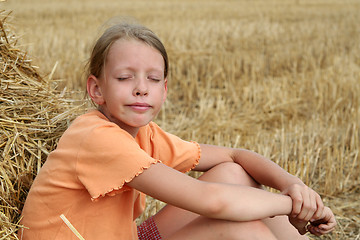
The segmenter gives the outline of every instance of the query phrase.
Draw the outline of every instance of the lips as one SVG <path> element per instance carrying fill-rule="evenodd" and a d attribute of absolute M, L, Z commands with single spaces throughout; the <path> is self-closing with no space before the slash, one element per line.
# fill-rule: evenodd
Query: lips
<path fill-rule="evenodd" d="M 133 103 L 128 105 L 126 105 L 136 111 L 146 111 L 151 108 L 152 108 L 152 106 L 146 103 L 135 102 L 137 103 Z"/>

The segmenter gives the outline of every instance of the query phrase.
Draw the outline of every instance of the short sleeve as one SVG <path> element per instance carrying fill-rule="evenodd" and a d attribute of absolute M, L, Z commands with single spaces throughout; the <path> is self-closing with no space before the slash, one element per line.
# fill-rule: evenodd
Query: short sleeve
<path fill-rule="evenodd" d="M 137 137 L 137 140 L 142 148 L 151 156 L 156 159 L 160 159 L 162 163 L 179 171 L 183 172 L 187 172 L 193 169 L 199 162 L 201 154 L 201 150 L 199 144 L 196 142 L 190 141 L 192 142 L 186 141 L 176 136 L 161 129 L 158 125 L 152 122 L 143 129 L 142 128 Z"/>
<path fill-rule="evenodd" d="M 151 166 L 151 165 L 160 161 L 151 157 L 141 149 L 132 136 L 120 128 L 115 125 L 105 125 L 103 126 L 95 127 L 83 140 L 79 150 L 76 169 L 79 179 L 88 191 L 91 196 L 92 200 L 97 200 L 99 197 L 107 195 L 114 195 L 118 192 L 123 191 L 130 187 L 123 185 L 131 180 L 135 177 Z"/>

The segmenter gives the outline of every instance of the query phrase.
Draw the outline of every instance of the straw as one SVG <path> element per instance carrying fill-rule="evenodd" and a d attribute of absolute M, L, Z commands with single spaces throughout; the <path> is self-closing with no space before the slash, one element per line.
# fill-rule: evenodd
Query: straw
<path fill-rule="evenodd" d="M 360 235 L 360 155 L 360 60 L 359 35 L 360 7 L 357 1 L 321 0 L 284 1 L 280 0 L 258 1 L 222 1 L 220 6 L 218 1 L 185 1 L 173 0 L 173 4 L 180 8 L 169 8 L 167 1 L 158 1 L 153 11 L 148 11 L 148 5 L 134 2 L 121 4 L 122 11 L 132 13 L 136 8 L 136 17 L 145 23 L 160 36 L 168 50 L 170 61 L 167 102 L 155 121 L 165 130 L 187 140 L 193 140 L 203 143 L 251 149 L 269 158 L 300 178 L 321 194 L 325 202 L 335 213 L 339 225 L 332 234 L 322 237 L 308 236 L 312 239 L 358 239 Z M 98 4 L 83 4 L 79 1 L 53 1 L 45 6 L 36 1 L 26 5 L 24 0 L 6 2 L 19 17 L 17 28 L 23 34 L 21 40 L 15 37 L 6 13 L 2 11 L 2 19 L 0 53 L 0 131 L 1 211 L 4 215 L 0 229 L 1 234 L 6 232 L 10 239 L 16 239 L 14 233 L 28 189 L 47 155 L 55 146 L 62 132 L 80 110 L 73 109 L 79 96 L 72 90 L 83 90 L 85 81 L 81 81 L 82 64 L 87 54 L 97 26 L 112 13 L 118 15 L 118 1 L 105 0 L 101 2 L 108 8 L 99 8 Z M 157 212 L 165 204 L 147 197 L 148 204 L 138 223 Z M 34 55 L 38 65 L 49 77 L 41 77 L 29 56 Z M 17 42 L 24 42 L 30 51 L 25 53 Z M 63 95 L 61 85 L 66 85 L 71 91 L 65 90 Z M 66 79 L 61 84 L 54 79 Z M 33 21 L 28 21 L 30 12 Z M 98 18 L 88 17 L 95 14 Z"/>
<path fill-rule="evenodd" d="M 81 235 L 70 222 L 64 215 L 65 214 L 61 214 L 60 217 L 64 222 L 77 237 L 81 240 L 85 240 Z"/>
<path fill-rule="evenodd" d="M 0 128 L 0 194 L 0 213 L 1 217 L 0 234 L 8 239 L 17 239 L 16 232 L 21 227 L 18 223 L 25 199 L 33 180 L 40 169 L 47 156 L 56 146 L 58 139 L 71 122 L 79 113 L 84 111 L 83 105 L 74 100 L 66 100 L 68 91 L 62 92 L 57 91 L 57 82 L 43 77 L 39 74 L 26 53 L 16 46 L 18 40 L 5 20 L 9 19 L 9 12 L 0 11 Z"/>

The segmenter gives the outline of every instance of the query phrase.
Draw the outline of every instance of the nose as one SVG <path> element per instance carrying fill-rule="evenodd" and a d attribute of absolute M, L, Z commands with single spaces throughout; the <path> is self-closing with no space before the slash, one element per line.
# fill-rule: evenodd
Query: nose
<path fill-rule="evenodd" d="M 148 85 L 146 79 L 147 78 L 138 78 L 135 82 L 135 87 L 134 85 L 133 95 L 135 96 L 144 96 L 148 95 Z"/>

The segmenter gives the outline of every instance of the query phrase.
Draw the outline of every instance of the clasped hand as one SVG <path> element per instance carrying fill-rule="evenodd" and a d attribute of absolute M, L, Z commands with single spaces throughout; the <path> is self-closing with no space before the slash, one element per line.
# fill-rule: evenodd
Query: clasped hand
<path fill-rule="evenodd" d="M 334 229 L 336 225 L 336 221 L 333 213 L 330 208 L 324 206 L 324 205 L 319 194 L 304 184 L 295 183 L 289 186 L 281 193 L 291 197 L 293 205 L 292 206 L 292 213 L 288 216 L 291 224 L 298 230 L 300 234 L 304 234 L 308 231 L 314 235 L 319 236 L 330 232 Z"/>

